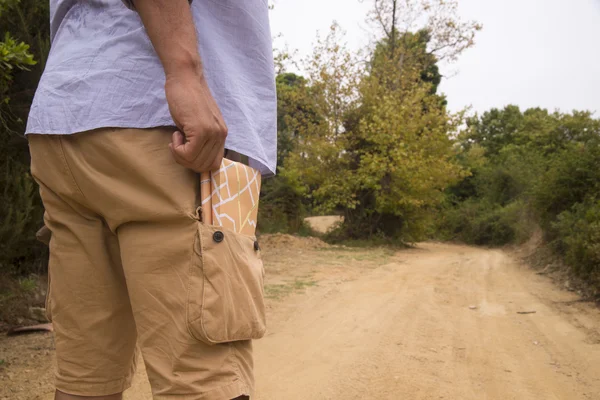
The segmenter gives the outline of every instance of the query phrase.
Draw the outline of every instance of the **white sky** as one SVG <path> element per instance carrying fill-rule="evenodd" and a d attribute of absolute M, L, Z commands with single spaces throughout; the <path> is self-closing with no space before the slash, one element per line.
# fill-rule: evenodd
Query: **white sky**
<path fill-rule="evenodd" d="M 457 62 L 449 66 L 442 66 L 442 73 L 449 77 L 442 82 L 440 90 L 447 95 L 450 109 L 456 111 L 468 106 L 479 112 L 509 104 L 518 104 L 521 108 L 540 107 L 568 112 L 574 109 L 595 111 L 595 117 L 600 117 L 600 0 L 459 0 L 461 17 L 465 20 L 475 20 L 483 24 L 483 30 L 478 33 L 475 46 L 464 53 Z M 357 49 L 367 45 L 372 37 L 365 18 L 373 0 L 276 0 L 271 16 L 273 35 L 280 33 L 284 36 L 276 42 L 277 47 L 287 43 L 290 49 L 297 49 L 300 55 L 310 54 L 318 30 L 324 35 L 335 19 L 347 33 L 346 39 L 350 48 Z"/>

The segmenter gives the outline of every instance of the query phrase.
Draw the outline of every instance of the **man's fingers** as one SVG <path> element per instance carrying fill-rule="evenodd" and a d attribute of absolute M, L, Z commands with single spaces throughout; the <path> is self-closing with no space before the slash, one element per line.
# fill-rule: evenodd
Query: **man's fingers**
<path fill-rule="evenodd" d="M 225 140 L 225 135 L 216 134 L 212 137 L 207 138 L 197 136 L 191 137 L 187 142 L 181 132 L 175 131 L 172 136 L 172 139 L 169 147 L 177 163 L 185 167 L 193 170 L 199 172 L 213 171 L 219 168 L 223 157 Z"/>
<path fill-rule="evenodd" d="M 181 160 L 185 160 L 184 153 L 185 155 L 185 139 L 182 133 L 178 131 L 174 131 L 172 135 L 171 142 L 169 146 L 173 154 L 176 158 Z"/>
<path fill-rule="evenodd" d="M 203 140 L 197 137 L 192 137 L 190 140 L 186 141 L 182 133 L 176 131 L 173 135 L 171 144 L 174 154 L 176 154 L 177 158 L 182 160 L 188 165 L 194 165 L 197 158 L 205 144 Z"/>
<path fill-rule="evenodd" d="M 170 143 L 169 146 L 169 148 L 171 152 L 173 157 L 177 163 L 187 168 L 191 169 L 191 165 L 189 163 L 179 156 L 180 155 L 176 152 L 174 147 L 172 143 Z"/>
<path fill-rule="evenodd" d="M 215 140 L 212 144 L 210 151 L 205 160 L 208 169 L 212 171 L 212 170 L 216 170 L 220 168 L 224 153 L 224 149 L 225 141 L 223 140 Z"/>
<path fill-rule="evenodd" d="M 220 158 L 218 164 L 215 163 L 215 159 L 218 155 L 218 149 L 223 146 L 219 141 L 212 140 L 205 143 L 200 153 L 196 159 L 193 163 L 195 170 L 204 172 L 205 171 L 213 171 L 219 167 L 220 167 Z"/>
<path fill-rule="evenodd" d="M 174 131 L 172 135 L 172 140 L 171 142 L 175 148 L 185 143 L 185 136 L 179 131 Z"/>
<path fill-rule="evenodd" d="M 224 157 L 224 143 L 217 147 L 216 152 L 213 157 L 213 161 L 209 168 L 212 170 L 216 170 L 220 168 L 222 161 Z"/>
<path fill-rule="evenodd" d="M 187 149 L 186 144 L 184 136 L 181 132 L 175 131 L 172 135 L 172 139 L 169 145 L 171 152 L 177 163 L 187 168 L 192 168 L 192 163 L 188 159 L 189 146 Z"/>

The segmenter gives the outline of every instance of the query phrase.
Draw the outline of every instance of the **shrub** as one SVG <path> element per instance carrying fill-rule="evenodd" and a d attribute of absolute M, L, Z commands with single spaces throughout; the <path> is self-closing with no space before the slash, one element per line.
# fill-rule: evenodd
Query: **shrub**
<path fill-rule="evenodd" d="M 39 207 L 37 195 L 37 186 L 29 174 L 27 168 L 17 163 L 6 161 L 3 170 L 0 174 L 0 215 L 0 273 L 21 274 L 32 272 L 40 272 L 45 264 L 46 249 L 42 244 L 37 242 L 35 235 L 42 222 L 43 210 Z"/>
<path fill-rule="evenodd" d="M 553 249 L 562 255 L 574 273 L 580 276 L 588 276 L 600 283 L 600 200 L 590 200 L 583 203 L 577 203 L 569 210 L 562 212 L 557 219 L 552 225 L 557 237 L 552 243 Z"/>
<path fill-rule="evenodd" d="M 487 202 L 482 202 L 475 199 L 470 199 L 453 208 L 447 209 L 441 223 L 441 229 L 447 239 L 463 241 L 470 244 L 498 246 L 516 242 L 522 242 L 527 238 L 531 231 L 527 210 L 524 204 L 520 201 L 513 202 L 504 207 Z"/>

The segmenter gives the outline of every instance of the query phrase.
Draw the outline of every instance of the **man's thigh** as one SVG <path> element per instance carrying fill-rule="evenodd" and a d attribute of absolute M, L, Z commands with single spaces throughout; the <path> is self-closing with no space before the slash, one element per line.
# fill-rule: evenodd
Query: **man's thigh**
<path fill-rule="evenodd" d="M 194 241 L 198 222 L 194 217 L 198 194 L 199 177 L 175 163 L 168 149 L 170 134 L 168 129 L 103 129 L 61 138 L 52 149 L 61 156 L 55 158 L 64 168 L 48 164 L 49 154 L 34 149 L 37 139 L 32 139 L 32 158 L 39 161 L 35 171 L 46 179 L 39 179 L 49 217 L 48 222 L 53 235 L 51 243 L 51 267 L 62 272 L 60 278 L 54 279 L 58 272 L 52 273 L 52 299 L 59 295 L 64 296 L 51 307 L 62 325 L 83 324 L 77 327 L 86 333 L 57 327 L 57 335 L 63 335 L 65 346 L 58 353 L 78 355 L 77 349 L 98 353 L 100 369 L 112 371 L 110 379 L 124 379 L 122 387 L 127 387 L 135 343 L 134 322 L 155 399 L 227 400 L 250 394 L 253 386 L 251 341 L 244 341 L 215 345 L 208 345 L 194 338 L 188 330 L 186 316 L 188 292 L 201 289 L 190 287 L 190 273 Z M 105 372 L 88 370 L 87 360 L 80 358 L 72 363 L 73 368 L 85 371 L 79 382 L 87 376 L 89 380 L 106 381 Z M 52 179 L 60 178 L 64 187 L 44 191 L 44 180 L 50 180 L 48 173 Z M 56 213 L 53 203 L 68 199 L 60 213 Z M 76 212 L 82 204 L 94 212 L 89 215 Z M 66 288 L 81 285 L 81 290 L 70 291 Z M 106 394 L 86 392 L 82 395 Z M 94 213 L 103 216 L 95 219 Z"/>
<path fill-rule="evenodd" d="M 116 236 L 108 228 L 102 219 L 79 201 L 78 193 L 65 165 L 58 137 L 32 136 L 30 140 L 32 160 L 32 172 L 40 186 L 40 192 L 45 208 L 45 223 L 51 231 L 47 312 L 53 323 L 56 347 L 56 388 L 63 392 L 76 395 L 106 395 L 120 392 L 128 387 L 135 368 L 135 354 L 136 332 L 120 259 L 120 252 Z"/>

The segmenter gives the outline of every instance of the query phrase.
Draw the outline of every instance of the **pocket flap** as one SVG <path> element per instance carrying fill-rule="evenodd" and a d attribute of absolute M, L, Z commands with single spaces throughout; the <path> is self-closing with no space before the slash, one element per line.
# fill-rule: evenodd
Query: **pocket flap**
<path fill-rule="evenodd" d="M 188 293 L 188 327 L 192 335 L 199 340 L 212 344 L 242 340 L 257 339 L 265 335 L 266 327 L 263 279 L 264 270 L 259 248 L 255 238 L 215 226 L 198 223 L 198 234 L 195 241 Z"/>

